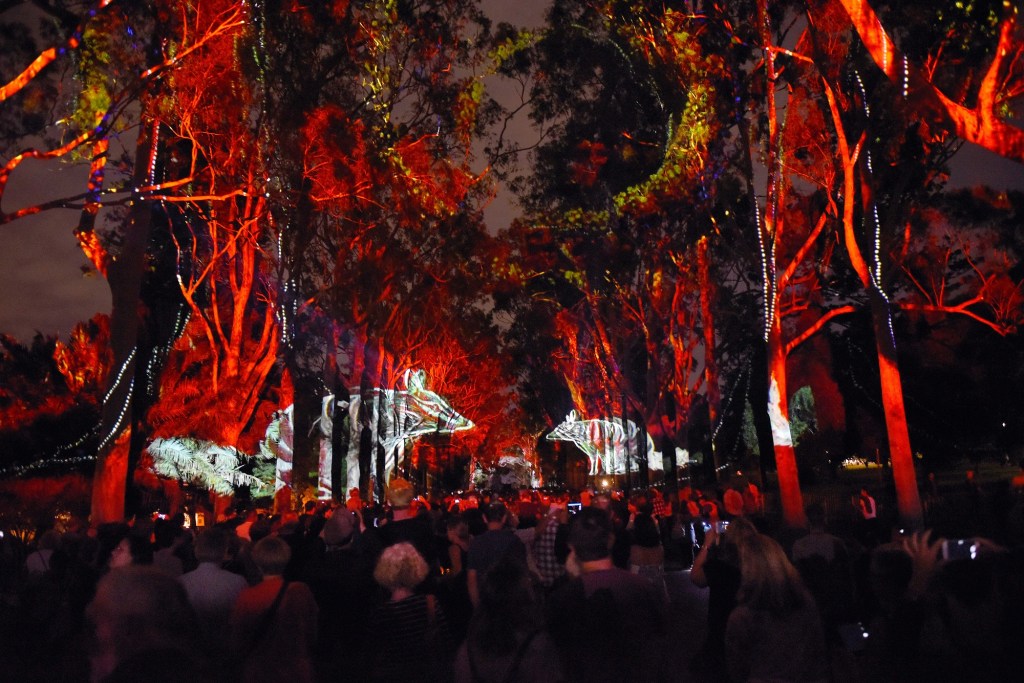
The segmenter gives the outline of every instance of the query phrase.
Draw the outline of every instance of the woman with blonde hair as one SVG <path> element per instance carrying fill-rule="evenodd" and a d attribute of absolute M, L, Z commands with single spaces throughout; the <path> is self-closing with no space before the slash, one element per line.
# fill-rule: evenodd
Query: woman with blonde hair
<path fill-rule="evenodd" d="M 418 594 L 414 591 L 425 579 L 429 571 L 427 563 L 412 544 L 402 542 L 385 548 L 378 560 L 373 577 L 390 595 L 390 599 L 373 612 L 369 630 L 369 674 L 373 681 L 428 681 L 448 679 L 451 661 L 451 644 L 444 612 L 433 595 Z"/>
<path fill-rule="evenodd" d="M 796 683 L 825 681 L 829 679 L 828 659 L 822 623 L 814 600 L 803 584 L 798 572 L 775 539 L 756 533 L 744 539 L 740 546 L 741 583 L 737 596 L 737 605 L 728 618 L 725 641 L 726 659 L 730 678 L 735 681 L 790 681 Z"/>

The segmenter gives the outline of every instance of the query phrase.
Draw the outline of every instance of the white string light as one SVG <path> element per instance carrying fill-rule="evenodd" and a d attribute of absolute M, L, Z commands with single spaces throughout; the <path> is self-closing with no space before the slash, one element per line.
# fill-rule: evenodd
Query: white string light
<path fill-rule="evenodd" d="M 103 405 L 107 403 L 119 385 L 129 365 L 134 358 L 137 348 L 134 346 L 128 356 L 122 364 L 114 381 L 110 388 L 102 400 Z"/>
<path fill-rule="evenodd" d="M 97 449 L 98 452 L 103 450 L 112 438 L 117 435 L 130 406 L 131 402 L 132 391 L 134 386 L 134 377 L 130 382 L 125 400 L 122 406 L 118 417 L 110 432 L 101 441 Z"/>
<path fill-rule="evenodd" d="M 859 71 L 854 70 L 856 80 L 862 95 L 863 108 L 866 115 L 870 117 L 870 109 L 867 96 L 866 89 L 860 76 Z"/>
<path fill-rule="evenodd" d="M 72 443 L 61 446 L 51 455 L 24 465 L 13 465 L 0 470 L 0 478 L 12 474 L 18 476 L 33 470 L 60 465 L 75 464 L 95 460 L 95 454 L 87 454 L 65 458 L 56 457 L 59 453 L 80 447 L 90 438 L 95 436 L 98 428 L 94 427 Z"/>

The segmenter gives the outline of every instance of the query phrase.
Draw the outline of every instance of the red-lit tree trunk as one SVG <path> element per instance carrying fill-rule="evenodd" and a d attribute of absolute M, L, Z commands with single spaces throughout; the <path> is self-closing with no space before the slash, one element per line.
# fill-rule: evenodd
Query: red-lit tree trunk
<path fill-rule="evenodd" d="M 855 226 L 856 166 L 857 150 L 851 150 L 847 141 L 836 101 L 831 89 L 826 86 L 825 91 L 836 130 L 839 158 L 843 173 L 843 195 L 842 220 L 844 241 L 848 256 L 862 286 L 868 294 L 880 374 L 881 392 L 899 513 L 904 524 L 917 529 L 923 524 L 923 510 L 918 490 L 905 410 L 895 342 L 892 331 L 890 304 L 877 279 L 872 274 L 856 239 Z"/>
<path fill-rule="evenodd" d="M 903 525 L 912 528 L 920 528 L 923 524 L 923 509 L 918 488 L 905 408 L 895 340 L 892 333 L 890 303 L 880 291 L 874 289 L 870 290 L 872 318 L 875 338 L 882 398 L 899 515 Z"/>
<path fill-rule="evenodd" d="M 765 323 L 769 380 L 769 394 L 767 398 L 767 410 L 771 423 L 783 522 L 791 527 L 803 527 L 806 522 L 795 454 L 789 421 L 788 398 L 786 391 L 786 346 L 782 331 L 781 294 L 785 289 L 789 269 L 780 276 L 776 264 L 776 251 L 783 238 L 785 229 L 783 214 L 785 191 L 781 154 L 781 133 L 775 94 L 776 82 L 779 75 L 775 65 L 776 54 L 772 40 L 766 0 L 758 0 L 758 16 L 764 48 L 766 111 L 768 122 L 768 146 L 766 152 L 768 171 L 766 200 L 761 225 L 757 226 L 763 267 Z"/>
<path fill-rule="evenodd" d="M 786 364 L 787 356 L 781 330 L 781 317 L 776 317 L 772 323 L 768 337 L 768 364 L 769 386 L 767 405 L 774 447 L 780 498 L 784 523 L 793 527 L 805 527 L 806 521 L 789 418 L 789 411 L 786 375 Z"/>

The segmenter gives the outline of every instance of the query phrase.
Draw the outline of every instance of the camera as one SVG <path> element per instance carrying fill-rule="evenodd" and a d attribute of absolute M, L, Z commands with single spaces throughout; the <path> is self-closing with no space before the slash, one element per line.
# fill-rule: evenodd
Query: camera
<path fill-rule="evenodd" d="M 582 510 L 582 503 L 578 502 L 570 502 L 567 506 L 569 514 L 576 514 Z"/>
<path fill-rule="evenodd" d="M 978 557 L 979 546 L 973 539 L 951 539 L 942 542 L 942 556 L 944 560 L 975 559 Z"/>

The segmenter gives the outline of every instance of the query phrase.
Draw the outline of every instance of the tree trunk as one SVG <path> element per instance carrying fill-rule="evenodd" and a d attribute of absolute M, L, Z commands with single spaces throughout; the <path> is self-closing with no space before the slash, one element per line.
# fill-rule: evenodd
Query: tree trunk
<path fill-rule="evenodd" d="M 798 528 L 806 526 L 806 520 L 800 487 L 796 460 L 788 414 L 788 398 L 786 380 L 786 358 L 781 331 L 781 321 L 776 317 L 769 332 L 768 345 L 768 370 L 769 384 L 767 410 L 771 426 L 783 518 L 783 522 L 788 526 Z"/>
<path fill-rule="evenodd" d="M 292 480 L 293 501 L 301 508 L 303 495 L 311 490 L 316 491 L 319 466 L 319 435 L 314 423 L 322 405 L 318 381 L 303 370 L 297 368 L 292 370 L 293 382 L 295 388 L 293 422 L 293 457 Z"/>
<path fill-rule="evenodd" d="M 836 100 L 830 89 L 826 88 L 825 93 L 828 100 L 834 125 L 836 129 L 840 160 L 844 171 L 843 186 L 844 201 L 842 215 L 844 242 L 852 265 L 870 299 L 871 311 L 880 375 L 880 384 L 899 512 L 904 525 L 918 529 L 923 523 L 923 513 L 916 478 L 908 430 L 895 342 L 892 331 L 889 303 L 881 287 L 879 273 L 873 275 L 856 239 L 854 209 L 857 153 L 849 149 Z M 870 188 L 862 183 L 862 195 L 869 196 Z"/>
<path fill-rule="evenodd" d="M 908 528 L 919 529 L 923 526 L 923 510 L 917 483 L 913 453 L 911 449 L 896 348 L 890 325 L 891 321 L 888 301 L 875 289 L 871 289 L 871 308 L 879 369 L 882 401 L 885 415 L 893 477 L 896 490 L 897 505 L 902 525 Z"/>
<path fill-rule="evenodd" d="M 142 282 L 146 268 L 146 253 L 151 231 L 151 205 L 137 196 L 133 204 L 131 224 L 126 233 L 119 258 L 110 262 L 108 277 L 112 298 L 110 332 L 111 346 L 114 358 L 107 384 L 109 388 L 102 409 L 100 442 L 94 476 L 91 506 L 91 522 L 95 524 L 122 520 L 124 516 L 125 495 L 129 477 L 128 466 L 128 439 L 120 436 L 125 424 L 131 424 L 129 413 L 136 372 L 136 354 L 140 309 L 139 303 Z M 139 188 L 148 178 L 151 159 L 158 143 L 158 123 L 142 124 L 136 151 L 134 186 Z"/>

